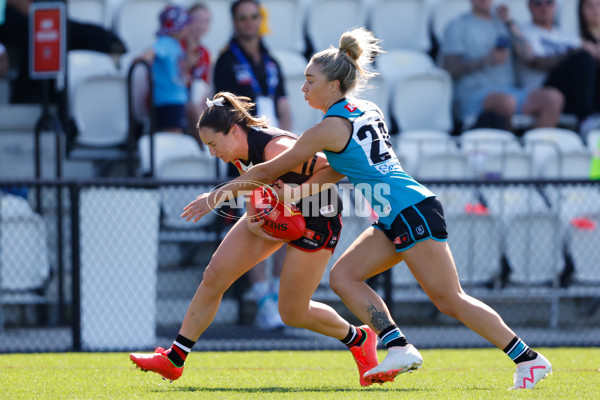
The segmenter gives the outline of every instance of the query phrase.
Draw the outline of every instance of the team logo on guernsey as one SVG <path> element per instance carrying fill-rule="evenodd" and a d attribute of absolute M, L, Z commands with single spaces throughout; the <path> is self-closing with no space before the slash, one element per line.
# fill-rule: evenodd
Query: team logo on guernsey
<path fill-rule="evenodd" d="M 248 165 L 243 164 L 239 159 L 235 159 L 234 162 L 237 168 L 245 172 L 254 165 L 253 164 L 251 161 Z"/>
<path fill-rule="evenodd" d="M 351 103 L 347 103 L 344 107 L 346 109 L 350 112 L 352 113 L 357 110 L 358 107 Z"/>
<path fill-rule="evenodd" d="M 418 225 L 420 226 L 416 227 L 416 233 L 421 236 L 423 235 L 425 231 L 423 225 Z"/>
<path fill-rule="evenodd" d="M 319 210 L 319 211 L 321 215 L 325 215 L 333 213 L 335 210 L 333 205 L 326 205 L 328 206 L 321 207 Z"/>

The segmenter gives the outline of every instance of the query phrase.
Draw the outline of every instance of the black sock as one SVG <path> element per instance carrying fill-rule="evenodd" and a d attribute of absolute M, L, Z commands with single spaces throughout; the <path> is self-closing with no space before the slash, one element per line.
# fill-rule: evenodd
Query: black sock
<path fill-rule="evenodd" d="M 530 348 L 517 336 L 515 336 L 508 345 L 503 351 L 517 364 L 525 361 L 529 361 L 533 360 L 537 357 L 537 353 Z"/>
<path fill-rule="evenodd" d="M 379 335 L 380 338 L 386 347 L 387 348 L 399 346 L 402 347 L 407 345 L 408 343 L 405 337 L 396 325 L 391 325 L 383 330 Z"/>
<path fill-rule="evenodd" d="M 178 335 L 173 343 L 167 356 L 175 366 L 180 367 L 184 365 L 186 357 L 190 352 L 195 343 L 194 341 L 190 340 L 179 334 Z"/>
<path fill-rule="evenodd" d="M 365 331 L 361 328 L 356 327 L 350 324 L 348 334 L 344 339 L 341 339 L 342 343 L 343 343 L 348 347 L 358 346 L 362 344 L 365 340 L 367 336 Z"/>

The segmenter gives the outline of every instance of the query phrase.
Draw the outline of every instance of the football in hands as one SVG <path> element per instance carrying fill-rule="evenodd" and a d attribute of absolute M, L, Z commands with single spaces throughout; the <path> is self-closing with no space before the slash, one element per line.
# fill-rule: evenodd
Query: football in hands
<path fill-rule="evenodd" d="M 257 188 L 252 195 L 252 201 L 256 212 L 256 216 L 264 220 L 262 227 L 264 231 L 273 237 L 287 241 L 292 241 L 298 239 L 303 235 L 306 228 L 306 223 L 299 208 L 292 204 L 285 204 L 279 200 L 273 192 L 265 188 Z"/>

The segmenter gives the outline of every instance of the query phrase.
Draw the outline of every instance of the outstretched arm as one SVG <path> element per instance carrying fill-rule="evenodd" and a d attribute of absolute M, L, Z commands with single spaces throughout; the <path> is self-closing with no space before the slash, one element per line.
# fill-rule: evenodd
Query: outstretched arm
<path fill-rule="evenodd" d="M 201 195 L 185 207 L 182 217 L 189 221 L 197 222 L 202 217 L 228 199 L 234 198 L 255 189 L 257 183 L 268 184 L 285 173 L 292 170 L 310 159 L 317 153 L 324 150 L 340 151 L 347 143 L 350 128 L 345 125 L 338 125 L 345 122 L 337 118 L 328 118 L 305 132 L 291 147 L 269 161 L 259 164 L 251 168 L 243 175 L 229 182 L 212 192 Z"/>

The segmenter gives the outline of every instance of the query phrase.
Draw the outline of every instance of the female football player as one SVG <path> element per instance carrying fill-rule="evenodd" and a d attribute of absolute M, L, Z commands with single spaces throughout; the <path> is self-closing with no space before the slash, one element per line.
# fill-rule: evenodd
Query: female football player
<path fill-rule="evenodd" d="M 280 278 L 279 310 L 284 324 L 304 328 L 339 339 L 350 348 L 358 367 L 361 385 L 367 385 L 361 377 L 364 373 L 378 364 L 376 352 L 377 336 L 368 326 L 356 327 L 344 320 L 329 306 L 310 299 L 318 286 L 341 233 L 341 201 L 333 185 L 326 194 L 318 193 L 303 199 L 298 205 L 306 219 L 306 230 L 301 238 L 289 242 Z M 224 293 L 239 277 L 282 247 L 285 243 L 266 234 L 262 228 L 264 220 L 256 221 L 244 215 L 230 230 L 214 254 L 204 273 L 203 278 L 189 306 L 179 333 L 170 349 L 157 348 L 154 354 L 130 354 L 131 360 L 143 370 L 152 371 L 172 381 L 178 379 L 183 372 L 185 359 L 195 343 L 214 319 Z M 243 177 L 250 167 L 272 159 L 293 146 L 297 139 L 293 134 L 267 125 L 266 119 L 253 117 L 249 111 L 255 105 L 246 97 L 237 97 L 230 93 L 220 92 L 207 102 L 208 108 L 202 112 L 197 125 L 202 142 L 207 146 L 211 154 L 235 165 Z M 321 181 L 339 180 L 339 175 L 330 168 L 323 154 L 314 154 L 306 161 L 301 163 L 280 176 L 278 182 L 301 185 Z M 248 214 L 254 214 L 250 206 Z"/>
<path fill-rule="evenodd" d="M 394 321 L 381 297 L 366 284 L 365 280 L 405 261 L 417 281 L 440 311 L 455 318 L 505 352 L 517 365 L 512 389 L 531 388 L 551 371 L 551 364 L 540 354 L 532 350 L 512 331 L 492 308 L 465 293 L 460 284 L 452 255 L 447 243 L 447 234 L 442 205 L 432 192 L 404 172 L 390 144 L 385 121 L 379 108 L 374 103 L 349 98 L 347 94 L 374 75 L 368 68 L 375 56 L 381 52 L 379 41 L 367 29 L 359 28 L 342 34 L 338 48 L 331 47 L 314 55 L 305 70 L 304 96 L 310 106 L 325 113 L 323 120 L 302 134 L 292 147 L 273 159 L 246 171 L 245 180 L 267 182 L 310 159 L 315 153 L 323 151 L 333 169 L 349 178 L 354 185 L 360 188 L 380 219 L 362 233 L 337 261 L 330 274 L 330 285 L 354 314 L 377 333 L 389 351 L 386 358 L 363 376 L 366 383 L 391 381 L 400 373 L 420 368 L 422 361 L 421 355 L 406 339 Z M 245 185 L 236 179 L 220 188 L 217 192 L 203 194 L 184 208 L 183 218 L 196 221 L 219 204 L 217 199 L 224 193 L 236 194 Z"/>

